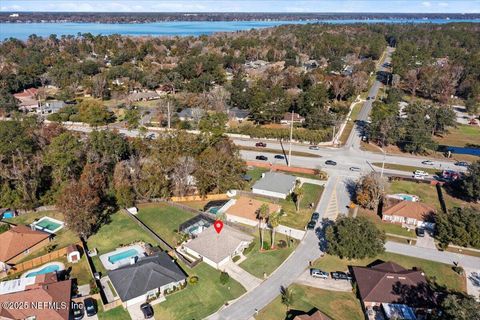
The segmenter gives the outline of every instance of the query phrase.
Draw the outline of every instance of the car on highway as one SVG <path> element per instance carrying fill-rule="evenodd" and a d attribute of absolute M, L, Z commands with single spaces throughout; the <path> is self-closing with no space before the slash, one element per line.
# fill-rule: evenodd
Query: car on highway
<path fill-rule="evenodd" d="M 416 228 L 416 235 L 419 237 L 424 237 L 425 235 L 425 229 L 423 228 L 420 227 Z"/>
<path fill-rule="evenodd" d="M 274 158 L 277 159 L 285 159 L 285 156 L 281 155 L 277 154 L 279 155 L 275 155 Z"/>
<path fill-rule="evenodd" d="M 262 142 L 257 142 L 255 145 L 255 147 L 266 147 L 267 146 L 266 143 Z"/>
<path fill-rule="evenodd" d="M 153 317 L 154 313 L 152 306 L 148 303 L 145 303 L 141 305 L 140 308 L 143 314 L 145 319 L 148 319 Z"/>
<path fill-rule="evenodd" d="M 337 280 L 352 280 L 352 277 L 347 273 L 338 271 L 336 272 L 331 272 L 331 275 L 332 279 Z"/>
<path fill-rule="evenodd" d="M 317 222 L 319 218 L 319 214 L 318 212 L 314 212 L 311 217 L 311 221 L 313 221 Z"/>
<path fill-rule="evenodd" d="M 414 175 L 425 176 L 425 177 L 429 175 L 428 173 L 422 170 L 416 170 L 412 173 L 414 173 Z"/>
<path fill-rule="evenodd" d="M 327 272 L 325 272 L 319 269 L 313 268 L 311 268 L 310 271 L 310 275 L 315 278 L 326 279 L 330 278 L 329 277 L 329 273 Z"/>
<path fill-rule="evenodd" d="M 427 160 L 420 162 L 425 165 L 434 165 L 434 162 L 430 160 Z"/>
<path fill-rule="evenodd" d="M 468 167 L 469 165 L 469 163 L 464 161 L 458 161 L 453 164 L 456 166 Z"/>
<path fill-rule="evenodd" d="M 418 175 L 414 174 L 412 177 L 417 180 L 425 180 L 425 176 L 423 175 Z"/>
<path fill-rule="evenodd" d="M 337 162 L 336 162 L 332 160 L 329 160 L 325 161 L 325 164 L 328 165 L 332 165 L 333 166 L 337 165 Z"/>
<path fill-rule="evenodd" d="M 268 157 L 263 155 L 260 155 L 255 157 L 256 160 L 267 161 L 268 159 Z"/>
<path fill-rule="evenodd" d="M 309 220 L 309 224 L 308 222 L 306 229 L 307 227 L 307 230 L 313 230 L 315 228 L 316 222 L 312 220 L 310 222 Z"/>
<path fill-rule="evenodd" d="M 310 148 L 308 149 L 313 150 L 320 150 L 320 147 L 315 145 L 312 145 L 308 147 Z"/>
<path fill-rule="evenodd" d="M 362 170 L 358 167 L 350 167 L 349 170 L 354 172 L 358 172 Z"/>

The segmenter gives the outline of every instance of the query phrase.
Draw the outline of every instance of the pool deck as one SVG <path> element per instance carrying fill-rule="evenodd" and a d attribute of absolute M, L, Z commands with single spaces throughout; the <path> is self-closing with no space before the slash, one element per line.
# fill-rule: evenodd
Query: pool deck
<path fill-rule="evenodd" d="M 25 272 L 21 275 L 21 278 L 26 278 L 28 274 L 39 271 L 40 270 L 52 265 L 58 265 L 59 267 L 58 271 L 60 271 L 65 270 L 65 266 L 63 263 L 59 262 L 51 262 L 44 264 L 36 268 L 29 270 Z"/>
<path fill-rule="evenodd" d="M 139 257 L 144 256 L 145 256 L 145 250 L 140 245 L 136 244 L 137 245 L 134 245 L 118 248 L 115 250 L 104 254 L 99 257 L 105 269 L 110 270 L 114 270 L 122 266 L 130 264 L 130 259 L 125 259 L 113 264 L 108 259 L 110 256 L 118 254 L 129 250 L 133 248 L 137 250 L 140 254 Z"/>

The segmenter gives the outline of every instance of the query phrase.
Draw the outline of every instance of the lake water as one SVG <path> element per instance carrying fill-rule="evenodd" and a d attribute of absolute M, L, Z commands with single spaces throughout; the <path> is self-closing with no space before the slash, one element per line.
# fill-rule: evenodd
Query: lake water
<path fill-rule="evenodd" d="M 12 37 L 23 40 L 27 39 L 29 35 L 34 34 L 47 38 L 50 34 L 63 35 L 76 35 L 79 33 L 91 33 L 95 35 L 100 34 L 104 35 L 117 34 L 133 36 L 191 36 L 208 35 L 217 32 L 229 32 L 247 30 L 254 28 L 264 28 L 287 24 L 298 24 L 315 23 L 316 21 L 217 21 L 213 22 L 207 21 L 178 21 L 174 22 L 137 23 L 119 24 L 95 23 L 0 23 L 0 40 Z M 318 22 L 322 23 L 333 24 L 374 23 L 435 23 L 442 24 L 456 22 L 473 22 L 480 23 L 480 19 L 471 20 L 441 19 L 431 19 L 427 20 L 419 19 L 382 19 L 360 20 L 348 19 L 350 20 L 323 20 Z"/>

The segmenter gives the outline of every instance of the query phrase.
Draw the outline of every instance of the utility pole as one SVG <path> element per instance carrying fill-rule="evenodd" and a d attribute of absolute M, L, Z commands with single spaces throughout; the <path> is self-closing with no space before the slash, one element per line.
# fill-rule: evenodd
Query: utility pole
<path fill-rule="evenodd" d="M 168 127 L 169 131 L 171 127 L 171 120 L 170 105 L 170 101 L 167 95 L 167 109 Z"/>
<path fill-rule="evenodd" d="M 291 117 L 290 138 L 289 152 L 288 161 L 288 165 L 290 168 L 291 164 L 291 154 L 292 148 L 293 130 L 294 112 L 293 108 L 292 110 Z"/>

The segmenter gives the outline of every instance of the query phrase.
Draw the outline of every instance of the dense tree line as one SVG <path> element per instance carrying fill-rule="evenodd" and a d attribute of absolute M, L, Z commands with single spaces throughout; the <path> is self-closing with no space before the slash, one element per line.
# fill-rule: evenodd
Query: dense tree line
<path fill-rule="evenodd" d="M 132 206 L 137 199 L 168 198 L 175 195 L 181 196 L 197 192 L 203 195 L 210 193 L 219 193 L 236 188 L 242 188 L 243 182 L 241 176 L 245 169 L 235 146 L 219 132 L 206 131 L 199 135 L 190 135 L 186 133 L 173 131 L 154 140 L 126 139 L 117 133 L 109 131 L 94 131 L 87 135 L 68 132 L 56 124 L 44 125 L 31 116 L 20 120 L 4 121 L 0 123 L 0 206 L 21 209 L 30 209 L 40 205 L 57 204 L 65 215 L 66 222 L 78 235 L 87 236 L 91 234 L 116 206 Z"/>
<path fill-rule="evenodd" d="M 441 212 L 436 215 L 437 238 L 444 247 L 451 243 L 458 246 L 480 248 L 480 212 L 479 212 L 473 208 L 454 208 L 445 213 Z"/>

